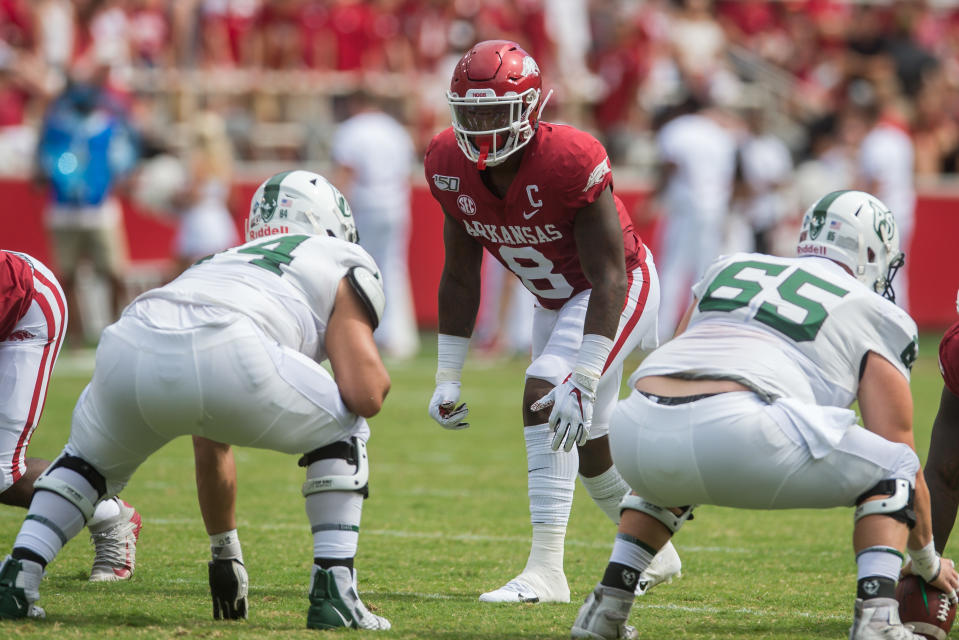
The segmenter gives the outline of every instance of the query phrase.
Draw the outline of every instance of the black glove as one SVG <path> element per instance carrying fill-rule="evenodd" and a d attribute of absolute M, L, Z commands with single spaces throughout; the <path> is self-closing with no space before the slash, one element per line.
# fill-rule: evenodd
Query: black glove
<path fill-rule="evenodd" d="M 247 619 L 248 575 L 242 562 L 237 559 L 220 559 L 209 562 L 209 582 L 213 605 L 213 619 Z"/>

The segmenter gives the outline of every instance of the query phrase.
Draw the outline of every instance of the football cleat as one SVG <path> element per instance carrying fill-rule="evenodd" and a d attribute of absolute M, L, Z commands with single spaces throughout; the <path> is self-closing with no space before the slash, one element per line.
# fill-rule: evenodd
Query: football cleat
<path fill-rule="evenodd" d="M 635 596 L 629 592 L 599 584 L 587 597 L 580 609 L 571 630 L 570 637 L 576 639 L 611 640 L 635 640 L 638 636 L 637 630 L 626 623 Z"/>
<path fill-rule="evenodd" d="M 120 514 L 90 529 L 91 541 L 95 548 L 95 556 L 89 580 L 92 582 L 125 580 L 131 578 L 135 565 L 136 547 L 142 524 L 141 516 L 134 507 L 120 499 Z"/>
<path fill-rule="evenodd" d="M 39 585 L 43 575 L 43 569 L 40 564 L 29 560 L 17 560 L 8 555 L 0 566 L 0 619 L 18 619 L 30 617 L 39 618 L 45 618 L 45 611 L 34 603 L 39 600 Z"/>
<path fill-rule="evenodd" d="M 325 630 L 342 627 L 354 629 L 377 630 L 387 630 L 391 628 L 390 622 L 385 618 L 371 613 L 360 599 L 356 587 L 356 572 L 342 566 L 335 566 L 325 570 L 314 564 L 312 571 L 311 587 L 309 595 L 310 604 L 307 617 L 307 628 Z"/>
<path fill-rule="evenodd" d="M 213 605 L 213 616 L 215 620 L 226 619 L 246 619 L 248 615 L 248 577 L 244 564 L 238 559 L 216 559 L 208 563 L 209 582 Z"/>
<path fill-rule="evenodd" d="M 497 589 L 481 594 L 479 598 L 479 602 L 496 603 L 540 603 L 553 602 L 568 603 L 570 599 L 568 583 L 562 572 L 557 572 L 547 577 L 529 571 L 525 571 L 518 576 Z"/>
<path fill-rule="evenodd" d="M 892 598 L 874 598 L 868 600 L 856 599 L 854 609 L 854 621 L 850 629 L 849 640 L 924 640 L 924 636 L 917 635 L 901 623 L 898 610 L 898 602 Z"/>
<path fill-rule="evenodd" d="M 635 595 L 642 596 L 655 586 L 663 583 L 670 584 L 674 578 L 682 577 L 682 563 L 675 548 L 671 542 L 667 542 L 654 557 L 649 566 L 641 573 L 636 586 Z"/>

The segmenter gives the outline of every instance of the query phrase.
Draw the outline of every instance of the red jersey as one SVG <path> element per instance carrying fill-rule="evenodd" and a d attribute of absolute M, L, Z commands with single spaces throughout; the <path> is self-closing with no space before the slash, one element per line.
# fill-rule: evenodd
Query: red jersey
<path fill-rule="evenodd" d="M 959 396 L 959 322 L 955 322 L 946 332 L 939 345 L 939 364 L 945 385 L 953 394 Z"/>
<path fill-rule="evenodd" d="M 6 340 L 20 319 L 25 315 L 33 300 L 34 294 L 33 273 L 31 265 L 24 259 L 16 254 L 0 250 L 0 342 Z"/>
<path fill-rule="evenodd" d="M 525 148 L 519 169 L 504 198 L 499 198 L 485 186 L 475 163 L 461 153 L 451 127 L 435 136 L 424 155 L 425 174 L 433 196 L 447 213 L 509 270 L 513 272 L 547 309 L 558 309 L 574 295 L 592 287 L 582 270 L 573 231 L 574 217 L 579 210 L 595 201 L 606 188 L 612 188 L 612 175 L 608 156 L 602 145 L 591 135 L 569 126 L 540 122 L 537 131 Z M 627 210 L 618 197 L 614 196 L 623 232 L 626 271 L 632 271 L 645 261 L 645 247 L 633 228 Z"/>

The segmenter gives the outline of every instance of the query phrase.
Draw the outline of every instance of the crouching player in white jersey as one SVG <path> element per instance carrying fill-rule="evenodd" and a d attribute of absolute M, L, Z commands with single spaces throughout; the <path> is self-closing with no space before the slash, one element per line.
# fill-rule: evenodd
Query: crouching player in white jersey
<path fill-rule="evenodd" d="M 633 602 L 633 583 L 658 549 L 676 533 L 699 503 L 751 509 L 823 508 L 855 505 L 853 542 L 859 582 L 850 639 L 918 640 L 900 621 L 894 593 L 906 549 L 914 572 L 953 595 L 959 581 L 952 561 L 939 558 L 933 546 L 928 493 L 914 449 L 909 372 L 917 351 L 916 323 L 892 302 L 891 278 L 903 260 L 893 216 L 881 201 L 861 191 L 838 191 L 823 197 L 805 213 L 798 248 L 799 258 L 781 258 L 758 254 L 737 254 L 717 259 L 693 288 L 694 299 L 673 339 L 648 357 L 630 379 L 633 393 L 618 404 L 611 421 L 610 442 L 615 464 L 634 491 L 622 501 L 621 523 L 605 575 L 581 608 L 571 631 L 574 638 L 636 638 L 636 629 L 625 624 Z M 864 428 L 858 428 L 856 414 L 847 408 L 858 399 Z"/>
<path fill-rule="evenodd" d="M 174 437 L 192 434 L 217 442 L 302 454 L 298 464 L 307 468 L 303 491 L 314 544 L 307 627 L 322 629 L 341 627 L 387 630 L 390 622 L 369 612 L 359 598 L 353 562 L 369 472 L 366 447 L 369 430 L 365 418 L 377 414 L 391 384 L 372 337 L 384 305 L 378 267 L 359 245 L 350 210 L 343 196 L 320 175 L 294 170 L 271 177 L 255 193 L 247 228 L 248 243 L 204 258 L 171 283 L 139 296 L 101 336 L 93 379 L 77 402 L 68 445 L 36 483 L 38 494 L 0 572 L 0 617 L 22 617 L 36 610 L 42 571 L 91 515 L 98 501 L 120 490 L 143 461 Z M 238 562 L 233 572 L 238 597 L 246 597 L 246 572 Z M 334 373 L 331 377 L 319 363 L 329 359 Z"/>

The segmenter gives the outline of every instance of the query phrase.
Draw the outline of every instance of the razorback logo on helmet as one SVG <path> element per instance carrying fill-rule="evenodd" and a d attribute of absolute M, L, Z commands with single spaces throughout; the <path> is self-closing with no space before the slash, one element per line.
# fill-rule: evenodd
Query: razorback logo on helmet
<path fill-rule="evenodd" d="M 523 60 L 522 71 L 522 76 L 526 77 L 530 75 L 539 75 L 540 71 L 538 66 L 534 59 L 530 56 L 526 56 Z"/>
<path fill-rule="evenodd" d="M 596 185 L 601 183 L 604 177 L 611 172 L 608 156 L 593 169 L 583 190 L 584 193 Z"/>

